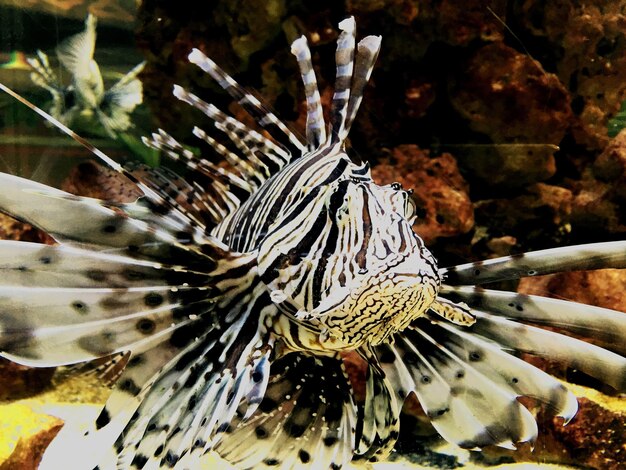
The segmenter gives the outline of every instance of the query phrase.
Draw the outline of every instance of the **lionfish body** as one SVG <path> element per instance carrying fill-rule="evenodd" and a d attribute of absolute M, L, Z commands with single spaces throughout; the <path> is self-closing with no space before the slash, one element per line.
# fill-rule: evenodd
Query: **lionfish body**
<path fill-rule="evenodd" d="M 50 233 L 60 243 L 54 246 L 9 242 L 1 243 L 0 348 L 4 357 L 33 366 L 57 366 L 106 357 L 102 369 L 121 362 L 126 366 L 96 424 L 79 445 L 94 457 L 83 468 L 197 468 L 200 457 L 212 449 L 240 468 L 277 467 L 338 468 L 354 458 L 382 459 L 390 452 L 398 436 L 401 402 L 413 392 L 443 438 L 468 449 L 492 445 L 508 447 L 536 438 L 535 418 L 516 398 L 525 395 L 547 405 L 567 421 L 577 412 L 576 399 L 560 382 L 511 354 L 520 351 L 560 360 L 619 389 L 626 388 L 625 314 L 568 302 L 468 287 L 481 283 L 564 270 L 626 266 L 626 242 L 569 247 L 441 270 L 411 226 L 416 213 L 409 194 L 397 185 L 379 186 L 372 181 L 367 164 L 349 155 L 345 142 L 378 52 L 381 38 L 369 36 L 356 45 L 354 19 L 343 20 L 337 50 L 337 80 L 327 129 L 305 38 L 299 39 L 291 46 L 301 69 L 307 101 L 306 144 L 200 51 L 194 50 L 188 58 L 214 77 L 276 140 L 265 137 L 178 86 L 174 95 L 205 113 L 238 150 L 237 155 L 198 127 L 192 131 L 229 163 L 228 169 L 197 157 L 162 130 L 144 141 L 188 169 L 183 179 L 167 169 L 123 168 L 92 147 L 94 154 L 135 183 L 145 195 L 133 204 L 115 204 L 79 197 L 14 176 L 2 175 L 1 209 Z M 341 360 L 349 350 L 362 357 L 367 367 L 364 402 L 355 400 Z M 546 325 L 593 337 L 597 346 L 539 327 Z M 59 122 L 56 126 L 81 140 Z"/>

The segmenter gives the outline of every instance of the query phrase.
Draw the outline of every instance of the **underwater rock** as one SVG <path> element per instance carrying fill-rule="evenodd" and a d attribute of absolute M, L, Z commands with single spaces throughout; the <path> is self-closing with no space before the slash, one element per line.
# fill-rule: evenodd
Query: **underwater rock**
<path fill-rule="evenodd" d="M 467 174 L 470 179 L 486 189 L 478 192 L 488 192 L 492 195 L 494 190 L 503 190 L 520 189 L 534 183 L 546 181 L 556 173 L 556 164 L 554 154 L 558 149 L 557 145 L 549 144 L 483 144 L 449 145 L 445 146 L 445 150 L 450 150 L 456 157 L 461 167 Z"/>
<path fill-rule="evenodd" d="M 0 400 L 14 400 L 20 397 L 35 395 L 43 390 L 50 385 L 52 378 L 54 374 L 55 368 L 32 368 L 11 362 L 4 358 L 0 358 Z"/>
<path fill-rule="evenodd" d="M 572 184 L 574 195 L 572 211 L 572 222 L 586 231 L 593 233 L 598 232 L 617 234 L 626 233 L 626 131 L 621 131 L 607 146 L 594 162 L 586 167 L 582 173 L 582 179 Z"/>
<path fill-rule="evenodd" d="M 486 228 L 487 238 L 509 236 L 514 237 L 520 246 L 538 248 L 558 244 L 569 232 L 569 222 L 572 209 L 572 194 L 570 190 L 557 186 L 537 183 L 528 187 L 518 196 L 509 198 L 482 200 L 476 202 L 474 207 L 477 226 Z"/>
<path fill-rule="evenodd" d="M 448 153 L 432 157 L 426 152 L 413 145 L 402 145 L 393 149 L 391 154 L 386 160 L 382 160 L 372 170 L 373 179 L 381 184 L 388 184 L 398 180 L 405 188 L 414 190 L 413 196 L 417 209 L 417 219 L 413 227 L 428 245 L 439 238 L 455 236 L 469 232 L 474 224 L 474 216 L 471 202 L 468 193 L 468 186 L 459 171 L 455 159 Z"/>
<path fill-rule="evenodd" d="M 468 120 L 470 128 L 487 136 L 495 143 L 517 142 L 558 144 L 564 136 L 572 116 L 568 92 L 555 75 L 545 71 L 540 63 L 502 43 L 493 43 L 481 47 L 462 64 L 450 87 L 451 104 L 458 113 Z"/>
<path fill-rule="evenodd" d="M 608 141 L 607 132 L 607 120 L 619 110 L 626 91 L 626 17 L 624 10 L 626 4 L 624 0 L 614 1 L 594 0 L 582 2 L 567 0 L 549 2 L 533 0 L 527 0 L 513 3 L 513 18 L 522 28 L 522 41 L 528 46 L 530 53 L 555 70 L 562 82 L 569 85 L 575 116 L 572 134 L 576 143 L 592 150 L 601 150 Z"/>
<path fill-rule="evenodd" d="M 0 451 L 0 470 L 36 470 L 46 448 L 63 426 L 63 421 L 55 417 L 34 413 L 28 406 L 21 404 L 13 404 L 9 405 L 0 405 L 0 436 L 2 436 Z M 15 423 L 20 423 L 16 427 Z"/>
<path fill-rule="evenodd" d="M 26 223 L 21 222 L 5 214 L 0 213 L 0 239 L 26 241 L 53 244 L 53 239 L 43 232 Z"/>

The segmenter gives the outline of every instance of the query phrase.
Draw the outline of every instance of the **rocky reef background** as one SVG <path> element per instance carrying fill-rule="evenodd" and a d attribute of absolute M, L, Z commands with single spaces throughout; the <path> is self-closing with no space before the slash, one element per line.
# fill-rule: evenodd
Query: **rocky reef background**
<path fill-rule="evenodd" d="M 464 0 L 356 0 L 307 2 L 303 0 L 218 0 L 209 2 L 146 0 L 137 7 L 135 31 L 138 46 L 148 63 L 142 75 L 145 102 L 154 117 L 154 125 L 195 146 L 189 130 L 203 118 L 170 95 L 175 82 L 242 119 L 247 119 L 205 75 L 185 59 L 193 46 L 201 49 L 246 86 L 256 89 L 266 104 L 303 134 L 305 107 L 297 64 L 289 52 L 289 43 L 304 33 L 309 40 L 323 101 L 330 102 L 335 72 L 334 57 L 337 23 L 351 14 L 356 17 L 359 38 L 369 34 L 383 35 L 382 49 L 350 138 L 351 149 L 373 163 L 373 176 L 381 184 L 396 181 L 413 190 L 419 216 L 415 226 L 443 265 L 563 245 L 626 238 L 626 132 L 611 126 L 626 97 L 626 0 Z M 626 459 L 626 416 L 624 400 L 606 388 L 599 394 L 584 387 L 600 385 L 574 371 L 560 371 L 557 365 L 534 360 L 576 387 L 581 411 L 568 426 L 539 409 L 540 435 L 533 452 L 528 444 L 516 451 L 456 452 L 446 449 L 413 401 L 406 404 L 405 431 L 411 424 L 416 432 L 402 434 L 398 452 L 418 464 L 447 468 L 515 462 L 546 462 L 600 469 L 619 469 Z M 626 274 L 620 270 L 554 275 L 521 282 L 520 291 L 576 300 L 626 311 Z M 83 164 L 70 175 L 65 188 L 96 197 L 121 197 L 130 191 L 111 183 L 111 175 L 90 164 Z M 350 368 L 356 384 L 359 380 L 359 363 Z M 39 237 L 26 227 L 24 236 Z M 44 384 L 50 379 L 47 372 L 40 377 Z"/>

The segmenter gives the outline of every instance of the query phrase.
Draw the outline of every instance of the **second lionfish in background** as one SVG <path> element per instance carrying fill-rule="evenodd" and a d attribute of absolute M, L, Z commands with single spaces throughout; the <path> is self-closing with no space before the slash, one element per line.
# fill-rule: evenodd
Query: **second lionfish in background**
<path fill-rule="evenodd" d="M 0 241 L 0 349 L 4 357 L 31 366 L 58 366 L 106 357 L 127 365 L 93 429 L 71 446 L 85 453 L 79 468 L 197 468 L 201 457 L 212 449 L 241 468 L 338 468 L 354 459 L 386 459 L 399 435 L 399 413 L 406 396 L 414 393 L 436 430 L 448 441 L 471 450 L 491 445 L 513 448 L 520 442 L 533 441 L 539 432 L 534 417 L 518 399 L 521 395 L 537 400 L 568 421 L 577 413 L 577 400 L 561 382 L 517 357 L 525 352 L 560 361 L 622 390 L 626 389 L 626 317 L 624 313 L 563 301 L 474 288 L 483 283 L 566 270 L 626 266 L 626 241 L 554 249 L 442 269 L 411 226 L 417 212 L 409 193 L 396 184 L 381 186 L 372 181 L 368 164 L 350 153 L 345 143 L 379 50 L 381 38 L 369 35 L 356 45 L 354 19 L 341 21 L 336 53 L 337 71 L 328 127 L 325 122 L 306 38 L 297 39 L 291 46 L 301 70 L 307 101 L 306 144 L 197 48 L 188 59 L 209 74 L 273 136 L 272 140 L 176 85 L 174 95 L 208 116 L 216 127 L 209 132 L 195 127 L 192 134 L 212 147 L 229 164 L 223 167 L 198 157 L 161 129 L 144 141 L 187 169 L 184 178 L 165 168 L 123 168 L 60 124 L 60 128 L 83 143 L 107 164 L 134 182 L 144 195 L 134 203 L 120 204 L 80 197 L 15 176 L 0 173 L 0 209 L 46 231 L 60 243 L 52 246 Z M 343 363 L 346 353 L 359 355 L 366 368 L 364 401 L 356 400 Z M 48 455 L 47 468 L 54 468 L 54 448 L 64 441 L 60 435 Z M 553 330 L 594 338 L 593 345 Z M 236 154 L 209 134 L 229 138 Z"/>
<path fill-rule="evenodd" d="M 64 86 L 51 66 L 48 56 L 38 49 L 36 57 L 27 59 L 32 68 L 31 79 L 37 85 L 49 91 L 52 96 L 52 103 L 49 111 L 51 115 L 65 125 L 74 126 L 81 119 L 87 120 L 95 117 L 109 136 L 115 138 L 118 133 L 128 130 L 132 124 L 129 116 L 137 106 L 142 103 L 143 97 L 141 81 L 137 77 L 144 67 L 144 62 L 137 65 L 108 89 L 105 86 L 100 68 L 94 58 L 97 18 L 90 14 L 86 17 L 84 31 L 66 39 L 56 47 L 56 54 L 60 63 L 70 74 L 70 83 Z"/>

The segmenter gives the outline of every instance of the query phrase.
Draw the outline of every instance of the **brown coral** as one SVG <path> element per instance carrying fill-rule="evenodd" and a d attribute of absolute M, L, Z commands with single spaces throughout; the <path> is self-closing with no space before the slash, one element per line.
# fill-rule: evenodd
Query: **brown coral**
<path fill-rule="evenodd" d="M 473 130 L 488 135 L 493 142 L 559 143 L 565 134 L 572 114 L 569 103 L 569 94 L 556 76 L 545 71 L 540 63 L 502 43 L 494 43 L 483 46 L 470 56 L 462 66 L 450 88 L 451 102 L 455 109 L 466 119 Z"/>

